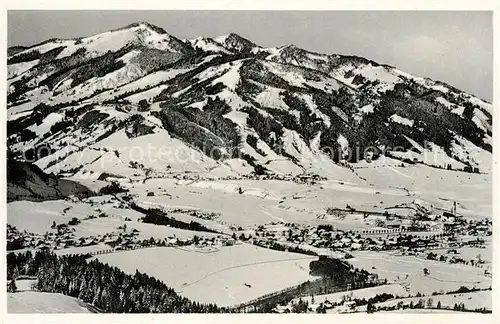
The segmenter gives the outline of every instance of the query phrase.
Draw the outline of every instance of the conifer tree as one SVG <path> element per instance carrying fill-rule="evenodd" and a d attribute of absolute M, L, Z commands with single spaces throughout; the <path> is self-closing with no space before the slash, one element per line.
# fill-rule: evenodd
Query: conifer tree
<path fill-rule="evenodd" d="M 17 287 L 15 278 L 12 278 L 8 285 L 7 291 L 11 293 L 15 293 L 17 291 Z"/>

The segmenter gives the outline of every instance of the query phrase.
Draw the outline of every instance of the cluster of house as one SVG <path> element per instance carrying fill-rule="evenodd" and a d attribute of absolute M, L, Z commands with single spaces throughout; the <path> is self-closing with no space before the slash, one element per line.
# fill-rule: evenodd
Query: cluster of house
<path fill-rule="evenodd" d="M 48 232 L 44 234 L 33 233 L 25 231 L 20 232 L 14 227 L 8 225 L 7 234 L 7 244 L 16 242 L 16 249 L 24 248 L 45 249 L 55 250 L 73 247 L 88 246 L 100 243 L 97 238 L 87 238 L 83 237 L 77 238 L 74 233 L 74 228 L 66 226 L 61 226 L 55 231 Z"/>
<path fill-rule="evenodd" d="M 184 214 L 201 219 L 213 221 L 217 219 L 221 216 L 221 212 L 209 212 L 200 210 L 183 208 L 173 208 L 169 209 L 165 209 L 168 214 L 173 214 L 177 213 L 180 214 Z"/>
<path fill-rule="evenodd" d="M 303 312 L 313 313 L 320 312 L 317 310 L 321 308 L 325 310 L 325 311 L 337 307 L 337 303 L 334 303 L 328 300 L 324 300 L 326 301 L 319 303 L 310 305 L 308 301 L 304 302 Z M 281 314 L 285 313 L 292 313 L 297 312 L 295 303 L 296 302 L 292 301 L 285 305 L 277 305 L 273 310 L 273 312 Z M 348 301 L 344 307 L 342 307 L 342 311 L 339 310 L 339 313 L 345 313 L 354 312 L 356 309 L 356 304 L 353 300 L 352 302 Z"/>
<path fill-rule="evenodd" d="M 166 247 L 184 246 L 207 247 L 217 247 L 230 246 L 242 243 L 231 237 L 222 235 L 219 235 L 215 237 L 195 236 L 191 238 L 182 238 L 172 235 L 162 239 L 160 238 L 140 239 L 136 236 L 139 233 L 134 229 L 132 233 L 126 234 L 117 238 L 114 234 L 109 234 L 108 240 L 102 241 L 106 244 L 112 247 L 116 250 L 123 250 L 134 249 L 144 247 L 151 247 L 155 246 Z"/>
<path fill-rule="evenodd" d="M 326 248 L 330 250 L 337 251 L 372 250 L 372 251 L 389 250 L 396 250 L 400 249 L 404 254 L 413 255 L 418 252 L 425 251 L 429 249 L 443 248 L 466 245 L 466 244 L 473 245 L 477 243 L 477 239 L 469 242 L 457 242 L 454 235 L 448 235 L 444 232 L 436 232 L 432 231 L 420 232 L 393 232 L 381 230 L 362 230 L 358 231 L 354 230 L 345 231 L 335 228 L 331 225 L 322 225 L 314 226 L 302 224 L 286 223 L 268 226 L 260 225 L 254 230 L 254 243 L 259 245 L 268 246 L 279 244 L 284 245 L 308 246 L 316 248 Z M 373 233 L 376 234 L 379 232 L 385 235 L 365 235 Z"/>
<path fill-rule="evenodd" d="M 464 264 L 480 268 L 485 268 L 485 275 L 489 274 L 489 267 L 486 263 L 486 261 L 482 259 L 479 253 L 474 259 L 466 260 L 460 256 L 459 252 L 455 249 L 448 249 L 444 254 L 440 253 L 430 252 L 426 253 L 426 259 L 438 261 L 453 264 Z"/>
<path fill-rule="evenodd" d="M 298 175 L 284 174 L 276 174 L 272 173 L 268 174 L 256 174 L 254 173 L 238 175 L 238 176 L 231 175 L 224 177 L 212 177 L 198 174 L 194 173 L 187 173 L 181 174 L 179 173 L 174 175 L 174 178 L 178 180 L 206 181 L 225 180 L 223 181 L 232 180 L 267 180 L 288 181 L 303 184 L 313 184 L 319 181 L 326 180 L 328 178 L 315 174 L 309 174 L 307 173 Z"/>
<path fill-rule="evenodd" d="M 59 250 L 72 247 L 84 247 L 104 244 L 111 247 L 115 251 L 157 246 L 184 246 L 193 245 L 197 247 L 218 246 L 230 246 L 242 243 L 231 236 L 219 235 L 215 237 L 195 236 L 191 238 L 179 238 L 174 235 L 161 239 L 156 238 L 145 239 L 140 237 L 140 232 L 136 229 L 127 231 L 126 226 L 121 226 L 115 231 L 101 235 L 85 237 L 76 237 L 74 233 L 74 228 L 68 227 L 61 227 L 67 230 L 50 231 L 44 234 L 39 234 L 27 232 L 20 232 L 14 227 L 8 224 L 7 233 L 7 244 L 15 249 L 29 248 L 40 249 Z"/>
<path fill-rule="evenodd" d="M 292 175 L 270 174 L 259 175 L 255 174 L 244 175 L 244 178 L 250 180 L 267 180 L 288 181 L 293 182 L 301 184 L 313 184 L 327 179 L 327 178 L 316 174 L 312 174 L 304 173 L 306 174 Z"/>
<path fill-rule="evenodd" d="M 326 298 L 320 302 L 314 302 L 314 295 L 311 300 L 307 300 L 303 301 L 299 299 L 299 301 L 293 300 L 285 305 L 278 305 L 274 308 L 274 312 L 279 313 L 292 313 L 296 311 L 301 308 L 300 304 L 304 305 L 301 312 L 310 313 L 326 313 L 326 310 L 335 310 L 334 313 L 353 313 L 358 311 L 359 300 L 350 298 L 349 295 L 344 295 L 337 300 L 331 301 Z"/>
<path fill-rule="evenodd" d="M 454 213 L 444 212 L 441 214 L 411 215 L 407 217 L 396 216 L 385 213 L 365 213 L 363 219 L 365 224 L 374 228 L 361 230 L 361 234 L 381 234 L 397 232 L 434 232 L 446 234 L 454 234 L 478 236 L 488 236 L 492 234 L 492 219 L 471 220 L 467 221 L 461 216 Z"/>

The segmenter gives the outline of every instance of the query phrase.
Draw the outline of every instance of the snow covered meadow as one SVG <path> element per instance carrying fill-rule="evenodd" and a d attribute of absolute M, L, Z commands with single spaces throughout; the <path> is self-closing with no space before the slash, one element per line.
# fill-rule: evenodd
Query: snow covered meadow
<path fill-rule="evenodd" d="M 222 306 L 229 306 L 245 302 L 272 292 L 281 290 L 314 278 L 309 275 L 309 263 L 314 257 L 297 254 L 274 251 L 246 244 L 207 250 L 194 248 L 154 248 L 103 255 L 97 257 L 100 261 L 118 267 L 128 273 L 134 274 L 136 270 L 152 275 L 175 289 L 177 293 L 199 302 L 208 303 L 215 303 Z"/>

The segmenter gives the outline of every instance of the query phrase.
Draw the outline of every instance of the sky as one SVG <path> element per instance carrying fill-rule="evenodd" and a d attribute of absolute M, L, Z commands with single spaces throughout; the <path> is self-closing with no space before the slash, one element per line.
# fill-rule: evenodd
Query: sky
<path fill-rule="evenodd" d="M 80 10 L 76 11 L 51 10 L 33 11 L 10 11 L 8 13 L 8 45 L 30 45 L 52 38 L 70 38 L 86 36 L 125 26 L 137 21 L 146 21 L 163 28 L 170 34 L 178 38 L 214 37 L 234 32 L 264 47 L 274 47 L 292 44 L 311 51 L 329 54 L 357 55 L 384 64 L 388 64 L 406 72 L 442 81 L 492 102 L 493 93 L 493 28 L 491 12 L 471 11 L 276 11 L 134 11 L 127 10 L 99 11 Z"/>

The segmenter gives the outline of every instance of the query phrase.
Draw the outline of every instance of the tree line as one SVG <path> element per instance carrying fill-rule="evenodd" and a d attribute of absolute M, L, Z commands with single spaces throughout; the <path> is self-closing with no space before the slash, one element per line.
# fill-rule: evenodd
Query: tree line
<path fill-rule="evenodd" d="M 193 221 L 189 223 L 183 222 L 176 219 L 172 217 L 168 217 L 166 213 L 161 210 L 156 208 L 150 209 L 143 208 L 134 203 L 129 206 L 133 209 L 139 212 L 144 214 L 145 216 L 141 218 L 142 222 L 147 223 L 158 225 L 170 226 L 176 228 L 194 231 L 201 231 L 205 232 L 218 233 L 218 232 L 207 227 L 197 222 Z"/>

